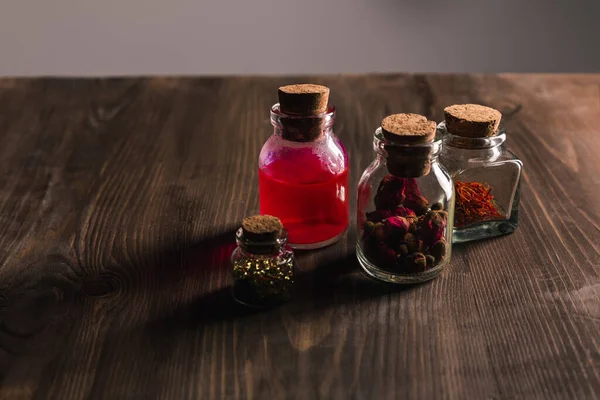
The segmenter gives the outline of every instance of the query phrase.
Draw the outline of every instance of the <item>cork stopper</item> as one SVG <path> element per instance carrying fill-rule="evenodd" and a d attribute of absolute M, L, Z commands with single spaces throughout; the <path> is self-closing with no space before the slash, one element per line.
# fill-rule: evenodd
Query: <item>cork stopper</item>
<path fill-rule="evenodd" d="M 328 108 L 328 102 L 330 90 L 328 87 L 312 84 L 294 84 L 280 87 L 278 91 L 280 109 L 284 114 L 299 115 L 318 115 L 326 112 Z"/>
<path fill-rule="evenodd" d="M 268 215 L 254 215 L 243 219 L 242 224 L 242 229 L 245 237 L 250 240 L 255 241 L 272 241 L 278 239 L 281 235 L 283 226 L 279 218 Z"/>
<path fill-rule="evenodd" d="M 412 178 L 426 175 L 430 172 L 431 164 L 430 157 L 433 149 L 428 144 L 434 141 L 436 133 L 436 123 L 421 115 L 407 113 L 409 114 L 395 114 L 385 117 L 381 123 L 382 133 L 385 139 L 390 142 L 386 145 L 386 150 L 388 154 L 386 165 L 389 172 L 394 176 Z"/>
<path fill-rule="evenodd" d="M 453 105 L 449 106 L 444 109 L 446 128 L 448 132 L 454 135 L 473 138 L 494 136 L 497 133 L 502 115 L 498 110 L 485 106 L 474 104 L 463 104 L 459 105 Z"/>
<path fill-rule="evenodd" d="M 430 121 L 422 115 L 406 113 L 408 114 L 394 114 L 384 118 L 381 125 L 383 136 L 388 140 L 395 143 L 404 144 L 417 144 L 428 143 L 434 140 L 436 132 L 436 122 Z"/>

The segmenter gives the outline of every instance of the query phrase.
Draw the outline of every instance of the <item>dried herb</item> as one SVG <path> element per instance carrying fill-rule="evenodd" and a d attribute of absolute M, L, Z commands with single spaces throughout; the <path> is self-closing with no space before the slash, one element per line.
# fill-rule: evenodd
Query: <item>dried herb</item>
<path fill-rule="evenodd" d="M 455 183 L 456 197 L 455 220 L 455 227 L 460 228 L 474 223 L 506 218 L 498 209 L 495 203 L 493 195 L 491 193 L 492 189 L 488 184 L 477 182 L 465 182 L 456 180 Z"/>

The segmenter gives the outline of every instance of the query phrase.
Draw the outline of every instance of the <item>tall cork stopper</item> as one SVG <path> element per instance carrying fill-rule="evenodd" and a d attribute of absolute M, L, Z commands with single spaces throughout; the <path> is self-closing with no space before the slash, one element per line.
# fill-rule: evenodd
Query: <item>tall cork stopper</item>
<path fill-rule="evenodd" d="M 428 144 L 432 143 L 435 138 L 436 132 L 436 123 L 421 115 L 407 113 L 405 114 L 395 114 L 385 117 L 381 124 L 382 133 L 384 137 L 389 143 L 384 146 L 388 154 L 386 165 L 389 172 L 393 175 L 400 177 L 417 177 L 426 175 L 430 172 L 431 164 L 430 157 L 433 149 Z"/>
<path fill-rule="evenodd" d="M 254 215 L 243 219 L 242 224 L 242 229 L 245 237 L 251 241 L 260 242 L 264 242 L 273 241 L 281 237 L 283 225 L 279 218 L 268 215 Z"/>
<path fill-rule="evenodd" d="M 295 84 L 280 87 L 278 91 L 280 109 L 284 114 L 297 115 L 317 115 L 327 112 L 330 89 L 324 86 L 312 84 Z"/>
<path fill-rule="evenodd" d="M 384 118 L 381 125 L 383 136 L 388 140 L 396 143 L 409 144 L 429 143 L 434 139 L 436 132 L 436 122 L 430 121 L 425 117 L 417 114 L 406 113 L 404 114 L 394 114 Z"/>
<path fill-rule="evenodd" d="M 454 135 L 471 138 L 477 138 L 494 136 L 498 132 L 498 128 L 501 120 L 502 115 L 498 110 L 485 106 L 474 104 L 461 104 L 459 105 L 453 105 L 449 106 L 444 109 L 446 128 L 448 132 Z"/>
<path fill-rule="evenodd" d="M 280 87 L 278 92 L 279 98 L 279 110 L 282 114 L 280 120 L 283 128 L 282 133 L 282 137 L 287 140 L 298 142 L 308 142 L 316 140 L 322 136 L 327 118 L 328 102 L 330 90 L 324 86 L 312 84 L 297 84 Z"/>

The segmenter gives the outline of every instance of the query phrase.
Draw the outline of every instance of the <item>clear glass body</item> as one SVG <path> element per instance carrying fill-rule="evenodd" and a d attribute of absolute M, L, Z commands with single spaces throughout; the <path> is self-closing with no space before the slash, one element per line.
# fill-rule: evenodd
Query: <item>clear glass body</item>
<path fill-rule="evenodd" d="M 520 194 L 520 186 L 523 164 L 514 154 L 505 148 L 504 143 L 507 137 L 504 130 L 501 126 L 497 135 L 485 138 L 466 138 L 450 134 L 446 129 L 444 121 L 438 125 L 438 134 L 442 137 L 443 147 L 440 157 L 440 161 L 448 171 L 456 185 L 456 211 L 453 240 L 457 243 L 487 238 L 510 233 L 517 229 L 518 221 Z M 486 207 L 481 206 L 482 202 L 473 194 L 460 189 L 458 184 L 468 188 L 480 184 L 488 191 L 489 195 Z"/>
<path fill-rule="evenodd" d="M 295 270 L 295 259 L 293 251 L 287 243 L 287 234 L 284 230 L 280 238 L 269 241 L 252 241 L 245 237 L 241 227 L 236 234 L 237 247 L 230 256 L 233 270 L 233 281 L 232 290 L 235 300 L 244 305 L 254 308 L 265 308 L 275 306 L 291 299 Z"/>
<path fill-rule="evenodd" d="M 271 111 L 271 121 L 274 127 L 274 133 L 266 142 L 261 150 L 258 162 L 260 213 L 276 216 L 280 219 L 288 232 L 290 246 L 299 249 L 314 249 L 334 243 L 342 237 L 348 226 L 349 220 L 348 183 L 348 158 L 344 146 L 334 133 L 335 110 L 332 106 L 325 114 L 310 116 L 290 116 L 280 112 L 279 105 L 275 104 Z M 299 131 L 317 128 L 317 134 L 309 141 L 293 140 L 290 125 Z"/>
<path fill-rule="evenodd" d="M 453 216 L 454 212 L 454 194 L 452 182 L 449 175 L 437 159 L 441 146 L 440 139 L 428 144 L 405 146 L 393 144 L 386 141 L 379 128 L 375 133 L 374 146 L 376 157 L 364 172 L 358 185 L 357 220 L 357 257 L 364 271 L 371 276 L 387 282 L 409 284 L 426 281 L 437 276 L 449 262 L 451 257 Z M 396 147 L 402 147 L 403 159 L 417 166 L 416 171 L 404 162 L 405 171 L 413 173 L 404 174 L 393 167 L 395 157 L 389 154 L 394 151 Z M 414 160 L 406 155 L 416 153 Z"/>

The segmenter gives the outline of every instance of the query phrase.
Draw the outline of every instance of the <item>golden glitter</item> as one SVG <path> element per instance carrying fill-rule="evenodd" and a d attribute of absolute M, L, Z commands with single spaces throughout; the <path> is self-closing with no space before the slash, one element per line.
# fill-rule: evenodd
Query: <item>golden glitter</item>
<path fill-rule="evenodd" d="M 291 296 L 291 287 L 293 283 L 294 267 L 293 256 L 276 257 L 260 256 L 254 256 L 252 257 L 244 257 L 233 262 L 233 271 L 234 289 L 236 298 L 244 303 L 259 306 L 264 306 L 288 300 Z"/>

